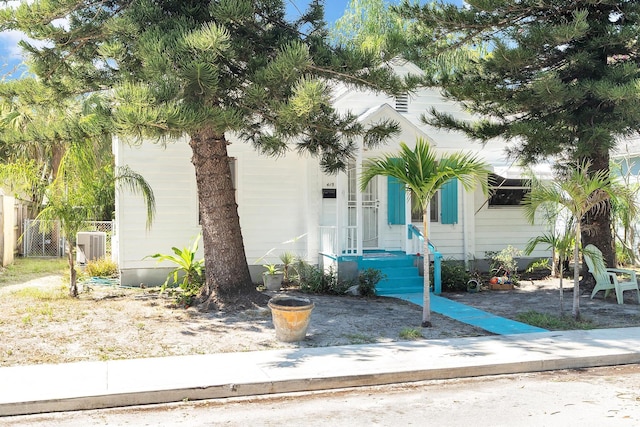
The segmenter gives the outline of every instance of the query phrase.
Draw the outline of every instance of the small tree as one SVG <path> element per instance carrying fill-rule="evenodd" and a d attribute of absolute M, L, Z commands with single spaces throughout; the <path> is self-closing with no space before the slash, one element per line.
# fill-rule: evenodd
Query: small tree
<path fill-rule="evenodd" d="M 525 248 L 525 254 L 531 254 L 537 245 L 542 244 L 546 244 L 552 251 L 552 276 L 555 273 L 556 263 L 558 264 L 559 286 L 560 295 L 559 293 L 560 315 L 564 316 L 564 292 L 563 285 L 564 267 L 565 261 L 569 259 L 572 251 L 574 235 L 572 230 L 573 226 L 571 220 L 566 223 L 563 232 L 554 231 L 550 233 L 545 233 L 530 240 Z"/>
<path fill-rule="evenodd" d="M 56 220 L 60 221 L 61 228 L 66 239 L 70 278 L 69 294 L 73 297 L 78 296 L 77 279 L 74 263 L 76 243 L 76 235 L 86 221 L 94 219 L 101 207 L 97 202 L 97 195 L 93 183 L 96 178 L 95 174 L 103 169 L 97 167 L 98 162 L 93 151 L 87 148 L 87 144 L 72 146 L 62 159 L 57 177 L 46 189 L 47 204 L 37 217 L 37 219 L 45 220 L 45 224 L 51 224 Z M 127 188 L 143 195 L 147 208 L 147 224 L 152 221 L 155 205 L 153 193 L 150 187 L 143 177 L 127 168 L 121 168 L 113 177 L 114 181 L 119 182 Z"/>
<path fill-rule="evenodd" d="M 541 181 L 533 178 L 531 191 L 525 197 L 524 203 L 526 216 L 533 222 L 538 209 L 548 206 L 555 207 L 560 206 L 568 212 L 572 220 L 574 275 L 573 302 L 572 315 L 576 320 L 580 320 L 579 297 L 579 254 L 581 246 L 581 233 L 591 231 L 583 227 L 584 217 L 590 212 L 606 209 L 613 190 L 612 182 L 607 171 L 601 171 L 596 173 L 590 172 L 590 166 L 589 162 L 569 164 L 561 176 L 552 181 Z"/>
<path fill-rule="evenodd" d="M 437 158 L 435 151 L 425 139 L 418 139 L 413 150 L 404 143 L 400 143 L 400 152 L 370 159 L 365 163 L 361 179 L 361 188 L 364 190 L 370 181 L 378 175 L 393 177 L 402 183 L 415 194 L 415 203 L 419 205 L 423 213 L 424 257 L 424 293 L 422 327 L 431 327 L 430 298 L 429 257 L 430 252 L 428 242 L 429 202 L 436 193 L 444 184 L 453 179 L 459 179 L 466 191 L 472 190 L 479 183 L 486 194 L 488 186 L 487 177 L 490 171 L 489 166 L 474 155 L 461 153 L 455 153 Z"/>

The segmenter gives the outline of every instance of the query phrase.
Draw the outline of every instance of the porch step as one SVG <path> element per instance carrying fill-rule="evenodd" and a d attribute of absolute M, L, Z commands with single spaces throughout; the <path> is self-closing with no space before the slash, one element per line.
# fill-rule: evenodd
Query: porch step
<path fill-rule="evenodd" d="M 369 268 L 379 269 L 385 278 L 378 283 L 376 287 L 376 295 L 383 295 L 422 292 L 423 288 L 423 277 L 419 276 L 418 266 L 414 266 L 415 260 L 415 256 L 402 253 L 395 253 L 388 252 L 384 253 L 372 253 L 366 254 L 363 258 L 358 260 L 358 267 L 360 271 Z"/>
<path fill-rule="evenodd" d="M 369 256 L 359 259 L 358 264 L 359 269 L 373 268 L 381 270 L 386 268 L 409 267 L 413 267 L 415 257 L 411 255 L 398 255 L 394 256 Z"/>
<path fill-rule="evenodd" d="M 415 276 L 409 277 L 397 277 L 389 276 L 385 279 L 379 282 L 376 287 L 376 294 L 381 296 L 395 294 L 418 293 L 423 291 L 423 277 L 419 276 L 416 268 Z"/>

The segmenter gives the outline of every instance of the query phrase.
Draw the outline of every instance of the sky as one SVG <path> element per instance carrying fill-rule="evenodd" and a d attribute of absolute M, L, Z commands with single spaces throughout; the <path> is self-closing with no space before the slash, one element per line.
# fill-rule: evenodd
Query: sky
<path fill-rule="evenodd" d="M 22 60 L 20 49 L 17 44 L 19 40 L 23 38 L 24 34 L 14 31 L 9 32 L 0 32 L 0 76 L 5 76 L 9 74 L 16 74 L 16 70 L 19 66 Z M 333 22 L 343 15 L 349 3 L 349 0 L 325 0 L 325 20 L 329 23 Z M 288 13 L 293 17 L 299 16 L 306 8 L 310 0 L 285 0 Z M 446 0 L 452 3 L 461 4 L 461 0 Z M 399 3 L 399 0 L 387 0 L 392 4 Z"/>

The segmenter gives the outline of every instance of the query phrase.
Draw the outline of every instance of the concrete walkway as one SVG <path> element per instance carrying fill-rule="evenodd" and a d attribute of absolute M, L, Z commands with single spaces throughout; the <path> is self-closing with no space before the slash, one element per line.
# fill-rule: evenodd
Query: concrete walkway
<path fill-rule="evenodd" d="M 574 368 L 640 363 L 640 327 L 583 331 L 551 332 L 380 344 L 235 353 L 48 365 L 35 365 L 0 368 L 0 416 L 100 408 L 228 397 L 315 390 L 427 380 Z"/>
<path fill-rule="evenodd" d="M 431 294 L 430 299 L 430 307 L 432 311 L 443 315 L 458 321 L 475 326 L 496 334 L 501 335 L 529 333 L 544 332 L 549 332 L 545 329 L 541 328 L 498 316 L 451 300 L 446 298 Z M 418 305 L 423 306 L 423 292 L 418 293 L 396 294 L 387 296 L 408 301 Z"/>

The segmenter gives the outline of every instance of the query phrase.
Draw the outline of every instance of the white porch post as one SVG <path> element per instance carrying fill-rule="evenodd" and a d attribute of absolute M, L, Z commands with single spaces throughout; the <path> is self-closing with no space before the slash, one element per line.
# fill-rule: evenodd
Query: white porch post
<path fill-rule="evenodd" d="M 344 172 L 338 172 L 336 179 L 336 206 L 335 213 L 336 217 L 335 221 L 336 227 L 336 240 L 335 255 L 339 257 L 344 253 L 346 236 L 345 232 L 348 221 L 348 174 Z"/>
<path fill-rule="evenodd" d="M 362 191 L 360 191 L 360 181 L 362 172 L 363 156 L 363 142 L 360 142 L 358 148 L 356 163 L 356 220 L 357 252 L 357 256 L 363 256 L 363 208 L 362 204 L 363 196 Z"/>

